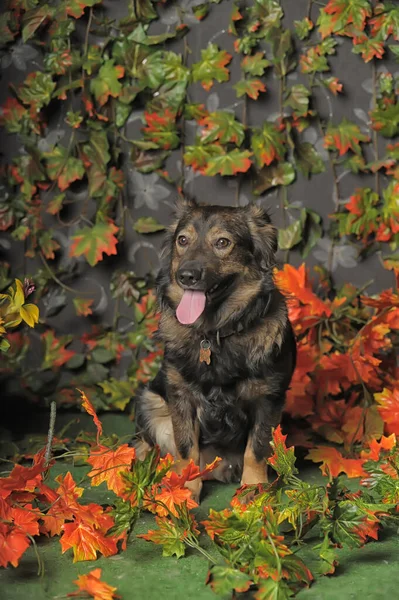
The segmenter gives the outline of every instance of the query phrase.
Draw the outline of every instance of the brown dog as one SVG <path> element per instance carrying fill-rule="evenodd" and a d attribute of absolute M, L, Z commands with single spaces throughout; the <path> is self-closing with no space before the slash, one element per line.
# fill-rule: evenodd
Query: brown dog
<path fill-rule="evenodd" d="M 285 399 L 295 365 L 296 348 L 284 298 L 275 287 L 272 274 L 277 246 L 275 229 L 265 211 L 253 205 L 243 208 L 198 205 L 194 201 L 180 200 L 176 213 L 177 218 L 166 240 L 163 262 L 157 281 L 157 291 L 161 314 L 159 332 L 165 348 L 163 365 L 157 376 L 137 398 L 136 423 L 139 441 L 136 445 L 139 456 L 156 443 L 163 453 L 172 453 L 182 469 L 190 459 L 202 466 L 219 456 L 223 459 L 212 474 L 214 478 L 225 482 L 240 481 L 242 485 L 267 482 L 267 458 L 270 452 L 271 429 L 279 423 Z M 199 499 L 202 483 L 194 480 L 190 485 L 195 499 Z"/>

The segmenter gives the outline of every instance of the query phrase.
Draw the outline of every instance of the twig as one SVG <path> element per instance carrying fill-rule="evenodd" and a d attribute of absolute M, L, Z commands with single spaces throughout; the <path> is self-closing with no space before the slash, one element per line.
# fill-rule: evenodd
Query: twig
<path fill-rule="evenodd" d="M 52 449 L 52 444 L 54 436 L 54 432 L 56 417 L 56 402 L 52 401 L 50 405 L 50 417 L 46 448 L 45 453 L 45 467 L 47 468 L 51 457 Z"/>

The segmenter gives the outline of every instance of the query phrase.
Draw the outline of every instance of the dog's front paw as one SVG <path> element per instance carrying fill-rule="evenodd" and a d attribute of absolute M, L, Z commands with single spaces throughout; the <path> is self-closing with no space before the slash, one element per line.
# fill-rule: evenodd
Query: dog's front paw
<path fill-rule="evenodd" d="M 189 489 L 191 492 L 191 496 L 194 501 L 198 504 L 200 503 L 200 498 L 202 487 L 202 480 L 198 478 L 192 481 L 188 481 L 185 483 L 185 487 Z"/>

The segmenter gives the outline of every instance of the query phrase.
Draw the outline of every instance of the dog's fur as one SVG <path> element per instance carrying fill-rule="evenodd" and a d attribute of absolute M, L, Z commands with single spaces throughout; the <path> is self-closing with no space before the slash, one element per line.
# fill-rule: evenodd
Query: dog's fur
<path fill-rule="evenodd" d="M 166 347 L 161 371 L 137 399 L 136 410 L 137 452 L 140 457 L 154 444 L 158 444 L 162 452 L 174 455 L 182 469 L 191 458 L 202 467 L 218 456 L 223 459 L 211 477 L 223 481 L 241 481 L 241 485 L 267 482 L 266 459 L 270 452 L 271 429 L 279 424 L 287 390 L 295 367 L 296 348 L 284 298 L 275 287 L 272 274 L 277 246 L 276 232 L 266 211 L 254 205 L 242 208 L 199 205 L 191 200 L 179 200 L 175 219 L 166 240 L 161 268 L 157 281 L 157 292 L 161 315 L 158 335 Z M 176 277 L 178 269 L 193 260 L 200 264 L 204 274 L 200 284 L 207 294 L 206 310 L 193 325 L 181 325 L 176 317 L 176 309 L 184 292 Z M 211 342 L 211 364 L 200 362 L 200 342 L 205 338 Z M 198 500 L 202 484 L 198 481 L 189 486 Z M 228 248 L 217 248 L 220 237 L 230 241 Z M 183 234 L 188 241 L 184 249 L 178 244 Z M 214 293 L 209 293 L 215 284 L 220 284 Z"/>

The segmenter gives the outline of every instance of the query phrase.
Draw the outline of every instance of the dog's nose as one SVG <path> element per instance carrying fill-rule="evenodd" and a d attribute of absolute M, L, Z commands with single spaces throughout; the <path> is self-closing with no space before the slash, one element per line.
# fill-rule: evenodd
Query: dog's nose
<path fill-rule="evenodd" d="M 179 269 L 177 273 L 177 277 L 180 284 L 186 287 L 191 287 L 196 285 L 200 281 L 202 276 L 202 272 L 201 268 L 194 266 L 186 266 Z"/>

